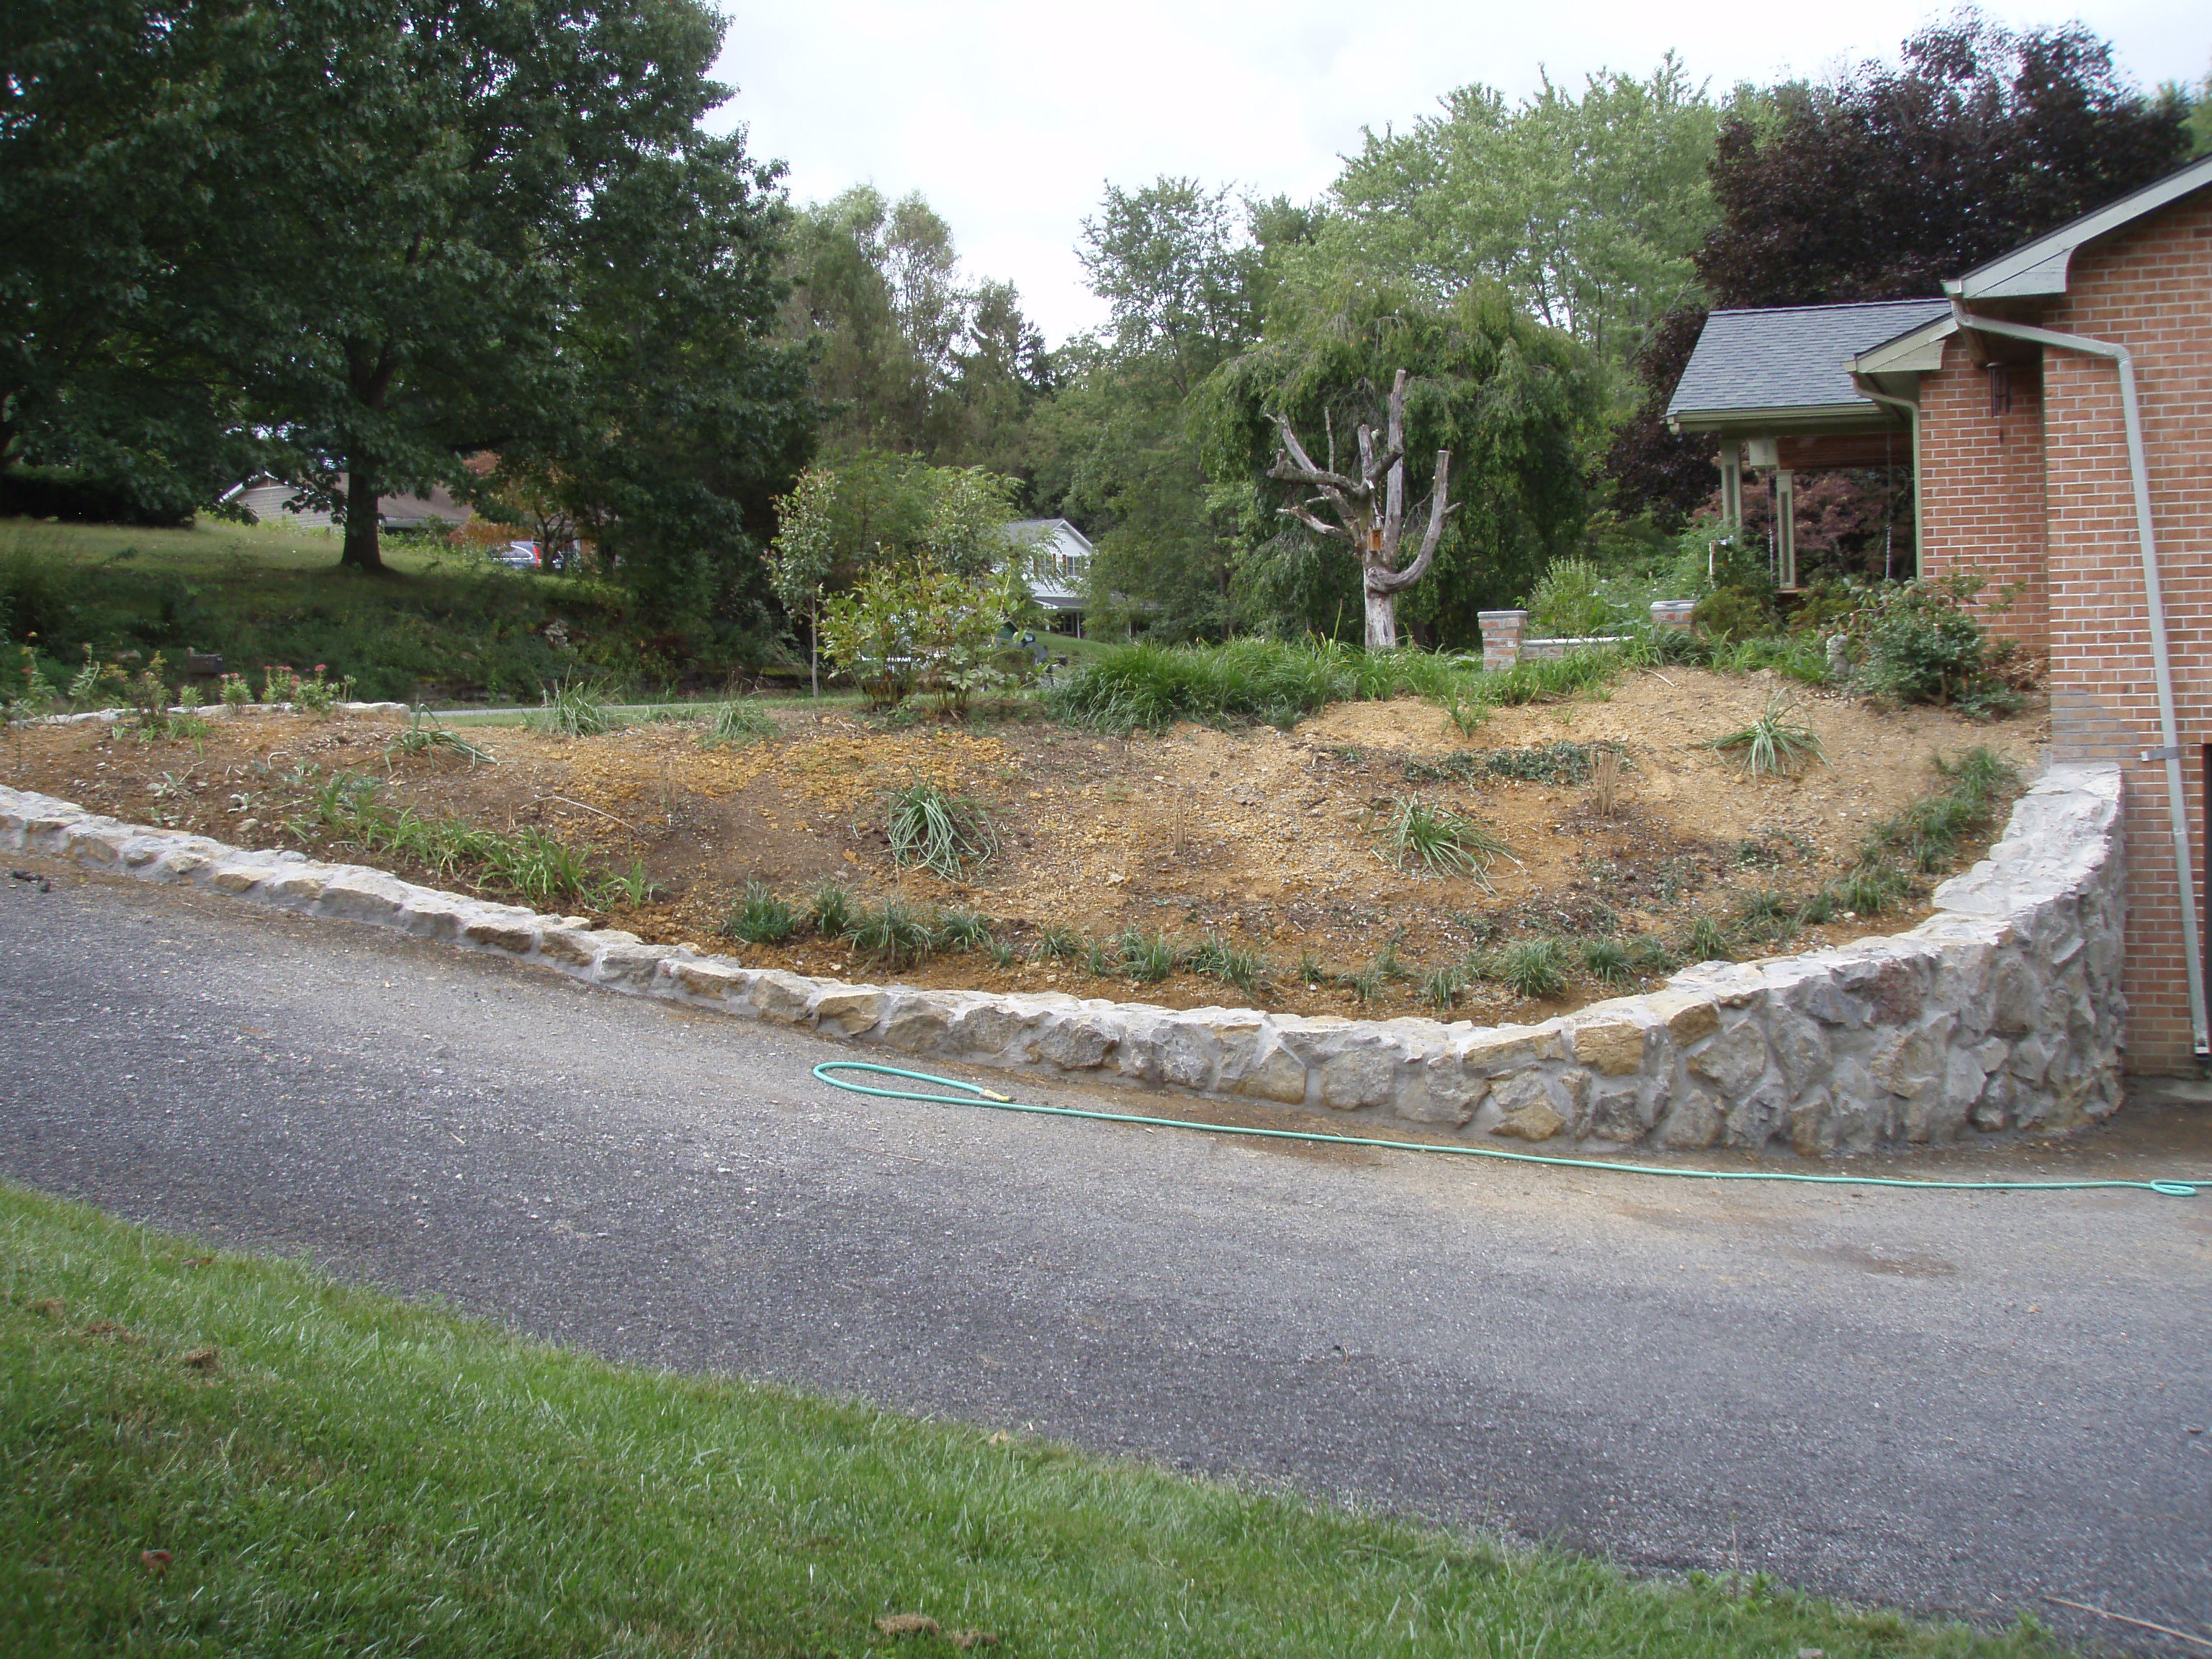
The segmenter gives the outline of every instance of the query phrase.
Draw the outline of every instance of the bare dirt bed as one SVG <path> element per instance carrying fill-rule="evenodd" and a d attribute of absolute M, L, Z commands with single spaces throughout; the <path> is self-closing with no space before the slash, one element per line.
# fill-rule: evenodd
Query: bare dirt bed
<path fill-rule="evenodd" d="M 941 952 L 895 976 L 921 985 L 1058 990 L 1181 1006 L 1256 1000 L 1279 1011 L 1389 1015 L 1419 1012 L 1423 975 L 1477 949 L 1553 937 L 1571 964 L 1587 939 L 1652 938 L 1681 954 L 1696 917 L 1728 923 L 1755 893 L 1795 901 L 1844 872 L 1869 828 L 1939 786 L 1929 761 L 1982 744 L 2025 765 L 2046 737 L 2040 709 L 1990 726 L 1934 709 L 1887 714 L 1842 698 L 1805 696 L 1800 712 L 1823 739 L 1827 762 L 1794 779 L 1746 779 L 1706 744 L 1757 716 L 1779 683 L 1671 669 L 1632 673 L 1593 698 L 1499 711 L 1470 738 L 1421 702 L 1336 704 L 1290 732 L 1185 727 L 1121 741 L 1024 719 L 893 731 L 848 711 L 778 713 L 779 737 L 737 748 L 702 745 L 697 726 L 649 724 L 580 740 L 513 728 L 474 732 L 501 762 L 487 768 L 449 756 L 386 756 L 391 720 L 216 719 L 204 740 L 146 742 L 107 727 L 18 726 L 1 750 L 7 781 L 122 817 L 435 877 L 402 860 L 365 855 L 304 819 L 313 781 L 349 768 L 382 780 L 382 800 L 493 828 L 542 827 L 620 864 L 641 857 L 662 896 L 603 918 L 641 935 L 819 974 L 889 978 L 842 942 L 805 936 L 781 947 L 738 945 L 719 934 L 737 896 L 754 880 L 798 902 L 823 880 L 849 884 L 857 900 L 980 912 L 1020 960 L 1000 966 L 982 950 Z M 977 798 L 999 825 L 1000 854 L 963 884 L 892 866 L 884 830 L 884 792 L 922 778 Z M 1264 954 L 1267 978 L 1256 999 L 1186 969 L 1143 987 L 1075 961 L 1031 960 L 1038 930 L 1058 922 L 1100 940 L 1133 931 L 1196 945 L 1206 934 Z M 1381 831 L 1394 802 L 1415 793 L 1492 827 L 1510 851 L 1482 882 L 1407 874 L 1386 860 Z M 1617 812 L 1598 817 L 1587 785 L 1494 775 L 1490 757 L 1603 740 L 1622 746 L 1629 760 Z M 1536 1018 L 1624 989 L 1579 971 L 1559 997 L 1528 1000 L 1493 981 L 1469 985 L 1454 1018 Z M 1909 908 L 1738 940 L 1740 954 L 1797 949 L 1908 926 L 1926 911 Z"/>

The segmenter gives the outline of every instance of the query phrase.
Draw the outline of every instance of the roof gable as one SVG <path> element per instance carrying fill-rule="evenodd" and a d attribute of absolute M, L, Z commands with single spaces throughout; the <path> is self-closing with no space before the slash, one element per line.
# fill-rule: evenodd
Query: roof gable
<path fill-rule="evenodd" d="M 1880 409 L 1853 385 L 1847 365 L 1855 355 L 1949 315 L 1947 300 L 1923 299 L 1805 307 L 1715 311 L 1710 316 L 1666 412 L 1670 422 L 1781 416 L 1877 414 Z"/>
<path fill-rule="evenodd" d="M 2088 242 L 2117 231 L 2212 184 L 2212 155 L 2179 169 L 2164 179 L 2084 216 L 1945 283 L 1946 292 L 1967 301 L 2063 295 L 2067 291 L 2073 254 Z"/>

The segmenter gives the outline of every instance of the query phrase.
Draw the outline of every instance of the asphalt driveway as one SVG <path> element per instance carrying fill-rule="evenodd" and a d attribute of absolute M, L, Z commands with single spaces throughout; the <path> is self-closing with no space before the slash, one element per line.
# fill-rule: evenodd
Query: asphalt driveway
<path fill-rule="evenodd" d="M 309 1253 L 341 1273 L 412 1296 L 438 1294 L 536 1334 L 642 1363 L 740 1373 L 1315 1492 L 1605 1553 L 1636 1569 L 1757 1570 L 1825 1593 L 1991 1620 L 2019 1609 L 2123 1647 L 2203 1652 L 2048 1602 L 2055 1595 L 2212 1635 L 2212 1196 L 1916 1194 L 1858 1188 L 1730 1187 L 1252 1142 L 853 1097 L 818 1085 L 808 1067 L 839 1050 L 818 1039 L 583 989 L 549 974 L 380 933 L 17 861 L 52 883 L 0 882 L 0 1174 L 240 1249 Z M 1978 1148 L 1941 1165 L 1956 1173 L 2212 1174 L 2212 1110 L 2180 1104 L 2064 1148 Z M 1027 1098 L 1154 1110 L 1145 1097 L 1024 1085 Z"/>

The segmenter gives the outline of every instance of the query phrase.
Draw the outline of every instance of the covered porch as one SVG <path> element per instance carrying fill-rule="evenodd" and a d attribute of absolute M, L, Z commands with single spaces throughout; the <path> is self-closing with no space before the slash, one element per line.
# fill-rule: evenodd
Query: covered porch
<path fill-rule="evenodd" d="M 1770 492 L 1772 508 L 1771 565 L 1777 589 L 1788 593 L 1798 590 L 1796 477 L 1811 471 L 1908 466 L 1911 471 L 1914 546 L 1918 549 L 1918 421 L 1907 364 L 1896 365 L 1899 378 L 1853 373 L 1853 359 L 1948 318 L 1948 301 L 1932 299 L 1712 312 L 1668 408 L 1668 425 L 1676 433 L 1710 434 L 1716 439 L 1723 518 L 1733 527 L 1743 525 L 1746 477 Z"/>

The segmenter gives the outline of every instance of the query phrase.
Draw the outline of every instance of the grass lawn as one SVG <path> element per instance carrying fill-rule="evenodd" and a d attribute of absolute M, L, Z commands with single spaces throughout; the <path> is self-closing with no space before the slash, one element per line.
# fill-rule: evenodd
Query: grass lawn
<path fill-rule="evenodd" d="M 2027 1655 L 2057 1651 L 2030 1629 L 1993 1637 L 1838 1609 L 1755 1583 L 1648 1586 L 1565 1555 L 1506 1553 L 1479 1540 L 1090 1457 L 1060 1447 L 735 1383 L 627 1370 L 338 1285 L 295 1265 L 242 1258 L 112 1222 L 87 1209 L 0 1186 L 0 1650 L 11 1653 L 743 1655 L 951 1654 L 954 1633 L 986 1632 L 1006 1655 L 1618 1655 L 1787 1659 L 1808 1646 L 1844 1656 Z M 890 1636 L 875 1621 L 898 1613 L 929 1614 L 943 1633 Z"/>
<path fill-rule="evenodd" d="M 383 542 L 387 574 L 376 578 L 339 568 L 337 534 L 270 524 L 249 527 L 211 522 L 181 530 L 56 523 L 0 519 L 0 637 L 18 640 L 34 632 L 51 678 L 65 683 L 88 642 L 103 659 L 129 649 L 163 652 L 179 672 L 187 649 L 218 654 L 257 681 L 264 665 L 327 665 L 333 678 L 353 676 L 357 695 L 371 699 L 534 702 L 545 682 L 576 673 L 658 686 L 684 673 L 720 678 L 721 668 L 686 659 L 697 643 L 641 640 L 629 594 L 614 583 L 514 571 L 437 541 L 391 535 Z"/>

